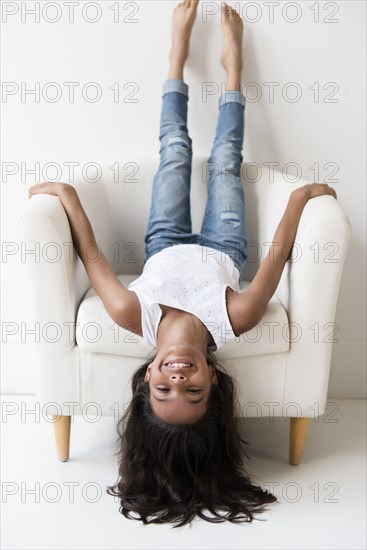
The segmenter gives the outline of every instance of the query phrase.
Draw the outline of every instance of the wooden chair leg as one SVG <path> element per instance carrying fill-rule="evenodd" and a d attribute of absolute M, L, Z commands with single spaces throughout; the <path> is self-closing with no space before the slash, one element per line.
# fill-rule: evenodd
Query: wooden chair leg
<path fill-rule="evenodd" d="M 290 420 L 290 434 L 289 457 L 289 464 L 296 465 L 300 464 L 308 431 L 308 428 L 312 418 L 293 418 L 293 416 Z"/>
<path fill-rule="evenodd" d="M 69 458 L 70 437 L 71 421 L 71 416 L 57 416 L 53 415 L 54 431 L 56 443 L 57 450 L 57 454 L 60 461 L 66 462 Z"/>

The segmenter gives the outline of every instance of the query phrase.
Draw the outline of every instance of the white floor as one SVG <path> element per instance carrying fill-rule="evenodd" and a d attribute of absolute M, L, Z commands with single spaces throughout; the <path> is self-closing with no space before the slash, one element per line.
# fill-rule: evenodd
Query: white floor
<path fill-rule="evenodd" d="M 331 400 L 326 414 L 311 425 L 301 466 L 288 465 L 289 420 L 282 418 L 244 421 L 244 433 L 249 441 L 248 452 L 253 459 L 247 464 L 253 480 L 265 487 L 269 487 L 281 502 L 269 506 L 269 511 L 250 524 L 235 525 L 228 523 L 214 525 L 197 519 L 190 527 L 173 529 L 169 526 L 144 526 L 139 522 L 125 519 L 118 511 L 118 502 L 105 492 L 105 486 L 115 482 L 117 472 L 115 459 L 113 455 L 116 425 L 112 417 L 104 417 L 93 423 L 80 416 L 72 423 L 71 458 L 66 464 L 56 460 L 52 425 L 38 414 L 33 395 L 2 395 L 2 549 L 104 549 L 304 549 L 366 549 L 366 400 Z"/>

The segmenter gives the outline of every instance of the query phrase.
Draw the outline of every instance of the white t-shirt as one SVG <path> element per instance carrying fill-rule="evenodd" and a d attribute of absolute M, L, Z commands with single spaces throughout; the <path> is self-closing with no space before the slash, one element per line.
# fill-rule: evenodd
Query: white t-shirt
<path fill-rule="evenodd" d="M 226 342 L 236 337 L 233 331 L 228 315 L 226 304 L 226 290 L 228 285 L 235 292 L 239 292 L 239 282 L 240 274 L 232 259 L 225 253 L 214 249 L 195 244 L 181 244 L 168 247 L 150 257 L 144 266 L 142 275 L 133 282 L 129 284 L 128 289 L 136 293 L 140 302 L 142 314 L 141 324 L 144 342 L 156 348 L 157 333 L 162 314 L 159 304 L 183 310 L 192 314 L 201 320 L 213 337 L 216 346 L 209 346 L 209 351 L 216 351 Z"/>

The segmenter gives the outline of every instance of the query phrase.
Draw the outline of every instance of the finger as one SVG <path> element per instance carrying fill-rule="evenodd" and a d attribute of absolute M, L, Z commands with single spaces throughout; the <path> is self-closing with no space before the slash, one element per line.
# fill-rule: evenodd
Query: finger
<path fill-rule="evenodd" d="M 328 194 L 331 194 L 336 197 L 336 194 L 334 189 L 327 184 L 325 184 L 325 188 L 326 188 Z"/>
<path fill-rule="evenodd" d="M 325 189 L 327 194 L 332 195 L 336 198 L 336 194 L 334 189 L 327 184 L 323 184 L 324 188 Z"/>

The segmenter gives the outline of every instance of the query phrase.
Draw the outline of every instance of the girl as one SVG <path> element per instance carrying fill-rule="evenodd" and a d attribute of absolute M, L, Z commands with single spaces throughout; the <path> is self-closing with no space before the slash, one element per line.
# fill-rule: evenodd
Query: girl
<path fill-rule="evenodd" d="M 246 292 L 239 292 L 240 277 L 247 258 L 243 190 L 240 177 L 244 131 L 245 98 L 241 92 L 243 22 L 236 11 L 225 3 L 221 4 L 221 23 L 224 45 L 221 63 L 227 74 L 226 88 L 219 100 L 219 114 L 214 143 L 209 160 L 208 199 L 200 235 L 191 233 L 190 188 L 192 145 L 187 128 L 188 85 L 184 81 L 183 70 L 189 51 L 189 42 L 198 7 L 198 0 L 183 0 L 174 9 L 169 73 L 163 87 L 160 127 L 160 164 L 153 182 L 151 209 L 145 239 L 145 260 L 143 274 L 125 289 L 98 248 L 92 228 L 73 187 L 63 183 L 42 183 L 29 188 L 29 194 L 48 193 L 59 196 L 69 219 L 74 244 L 92 284 L 112 319 L 121 326 L 139 335 L 156 348 L 156 354 L 137 370 L 132 381 L 132 401 L 118 425 L 120 444 L 119 480 L 107 491 L 120 498 L 122 515 L 149 523 L 172 522 L 179 526 L 190 522 L 196 515 L 208 521 L 252 521 L 254 513 L 264 512 L 264 505 L 276 501 L 276 497 L 252 484 L 243 467 L 244 444 L 235 423 L 236 401 L 234 380 L 216 363 L 214 352 L 226 342 L 246 332 L 260 322 L 277 287 L 293 243 L 304 206 L 309 199 L 326 194 L 337 195 L 328 185 L 316 183 L 299 188 L 292 192 L 285 212 L 276 231 L 272 247 Z"/>

